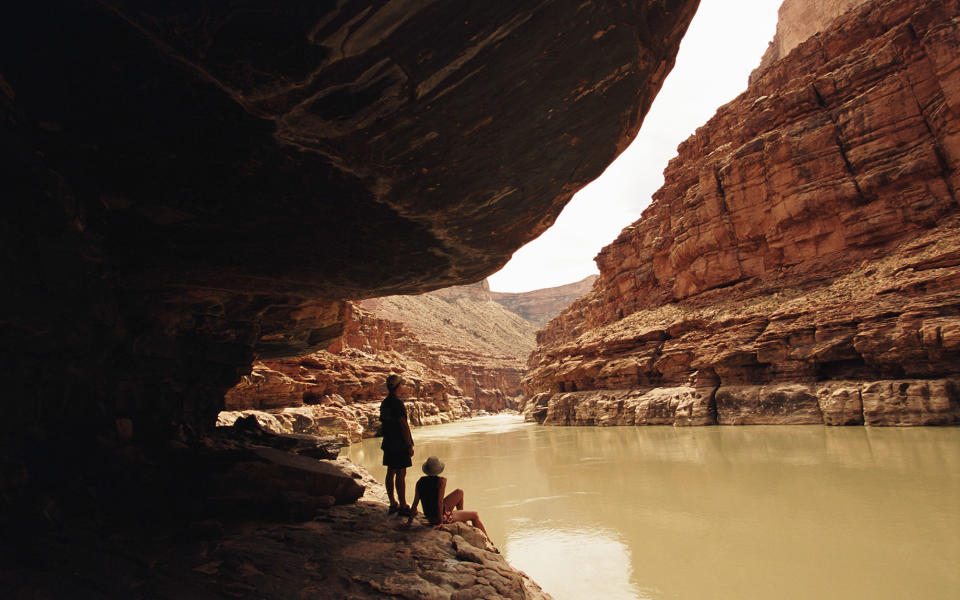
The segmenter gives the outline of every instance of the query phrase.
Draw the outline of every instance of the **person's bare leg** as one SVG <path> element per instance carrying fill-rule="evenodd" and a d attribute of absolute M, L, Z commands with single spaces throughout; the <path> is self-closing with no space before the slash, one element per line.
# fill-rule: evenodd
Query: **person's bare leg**
<path fill-rule="evenodd" d="M 451 521 L 456 522 L 470 522 L 472 525 L 481 530 L 489 540 L 489 536 L 481 520 L 477 511 L 455 510 L 451 516 Z"/>
<path fill-rule="evenodd" d="M 400 468 L 395 470 L 395 475 L 396 479 L 395 486 L 399 503 L 400 509 L 408 509 L 409 507 L 405 498 L 405 480 L 406 468 Z"/>
<path fill-rule="evenodd" d="M 385 485 L 389 501 L 391 507 L 397 506 L 397 502 L 395 499 L 394 488 L 395 490 L 394 480 L 396 476 L 396 470 L 388 467 L 386 478 Z"/>
<path fill-rule="evenodd" d="M 487 538 L 490 539 L 488 534 L 481 520 L 480 520 L 478 512 L 472 510 L 474 517 L 473 515 L 472 521 L 473 525 L 482 531 Z"/>
<path fill-rule="evenodd" d="M 444 498 L 444 511 L 449 512 L 455 509 L 462 510 L 464 506 L 464 491 L 458 487 Z"/>

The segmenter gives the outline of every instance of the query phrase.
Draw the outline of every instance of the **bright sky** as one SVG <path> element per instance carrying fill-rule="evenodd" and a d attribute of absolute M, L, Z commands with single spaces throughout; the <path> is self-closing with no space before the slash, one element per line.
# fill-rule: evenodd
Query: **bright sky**
<path fill-rule="evenodd" d="M 648 113 L 636 139 L 600 177 L 576 194 L 549 230 L 516 252 L 508 264 L 488 279 L 492 290 L 507 292 L 520 292 L 572 283 L 598 271 L 593 259 L 601 248 L 612 242 L 623 228 L 636 221 L 654 193 L 663 183 L 662 173 L 669 160 L 675 156 L 677 146 L 714 115 L 716 109 L 739 95 L 746 87 L 749 74 L 758 64 L 774 34 L 780 0 L 701 0 L 700 6 L 681 44 L 675 65 Z"/>

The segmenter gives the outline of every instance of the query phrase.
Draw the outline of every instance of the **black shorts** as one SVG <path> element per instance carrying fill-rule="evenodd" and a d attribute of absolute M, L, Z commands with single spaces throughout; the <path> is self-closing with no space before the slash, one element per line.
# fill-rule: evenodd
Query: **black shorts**
<path fill-rule="evenodd" d="M 383 465 L 389 468 L 406 468 L 412 466 L 412 460 L 407 449 L 399 451 L 384 449 L 383 452 Z"/>

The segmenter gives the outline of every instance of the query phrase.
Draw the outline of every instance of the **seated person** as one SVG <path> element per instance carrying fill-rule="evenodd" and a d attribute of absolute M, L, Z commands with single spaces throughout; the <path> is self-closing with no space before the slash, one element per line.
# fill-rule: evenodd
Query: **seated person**
<path fill-rule="evenodd" d="M 469 522 L 480 530 L 489 538 L 477 512 L 463 510 L 464 502 L 464 492 L 459 488 L 444 497 L 447 478 L 438 476 L 444 469 L 444 464 L 435 456 L 430 456 L 422 466 L 422 470 L 426 475 L 417 481 L 412 505 L 409 511 L 407 526 L 411 524 L 417 512 L 418 503 L 423 502 L 423 512 L 431 524 L 438 528 L 444 523 L 461 522 Z"/>

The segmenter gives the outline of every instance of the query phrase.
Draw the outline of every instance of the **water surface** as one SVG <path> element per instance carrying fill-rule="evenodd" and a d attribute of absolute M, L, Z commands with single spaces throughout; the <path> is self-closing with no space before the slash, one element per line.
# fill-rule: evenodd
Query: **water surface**
<path fill-rule="evenodd" d="M 829 428 L 820 426 L 666 427 L 544 427 L 523 423 L 518 416 L 494 416 L 413 430 L 417 453 L 407 477 L 408 502 L 423 461 L 432 454 L 445 461 L 449 488 L 464 488 L 467 508 L 478 509 L 491 536 L 512 564 L 526 572 L 557 599 L 855 599 L 960 599 L 960 428 Z M 342 452 L 384 480 L 378 439 L 369 439 Z"/>

